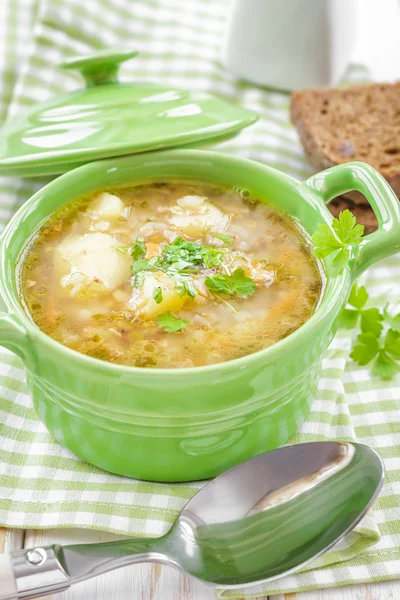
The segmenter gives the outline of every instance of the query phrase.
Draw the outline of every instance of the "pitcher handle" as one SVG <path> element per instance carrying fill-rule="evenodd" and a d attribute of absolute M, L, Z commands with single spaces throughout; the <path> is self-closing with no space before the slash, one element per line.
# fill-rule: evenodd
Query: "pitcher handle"
<path fill-rule="evenodd" d="M 336 197 L 347 192 L 355 190 L 363 194 L 369 202 L 378 221 L 378 229 L 371 234 L 364 237 L 360 245 L 359 251 L 351 267 L 352 280 L 356 279 L 373 264 L 384 258 L 394 254 L 400 250 L 400 204 L 396 195 L 388 183 L 373 167 L 361 162 L 351 162 L 335 166 L 314 175 L 304 182 L 306 186 L 315 192 L 327 203 Z"/>

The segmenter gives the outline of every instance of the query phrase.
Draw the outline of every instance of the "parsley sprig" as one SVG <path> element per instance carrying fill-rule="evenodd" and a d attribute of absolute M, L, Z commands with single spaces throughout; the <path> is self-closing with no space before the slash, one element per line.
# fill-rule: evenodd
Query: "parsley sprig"
<path fill-rule="evenodd" d="M 349 307 L 344 310 L 342 325 L 353 329 L 360 322 L 361 333 L 357 337 L 357 341 L 353 347 L 350 357 L 360 365 L 366 365 L 371 363 L 371 373 L 384 379 L 390 379 L 400 372 L 400 365 L 398 361 L 400 357 L 400 313 L 396 315 L 391 315 L 386 308 L 382 311 L 377 308 L 364 308 L 370 296 L 364 286 L 359 287 L 355 284 L 351 291 L 348 303 Z"/>
<path fill-rule="evenodd" d="M 187 327 L 189 321 L 185 319 L 180 319 L 175 316 L 170 312 L 159 315 L 156 320 L 158 326 L 168 333 L 175 333 L 180 331 Z"/>
<path fill-rule="evenodd" d="M 254 293 L 256 285 L 251 278 L 246 276 L 242 268 L 237 268 L 232 275 L 224 274 L 220 274 L 206 278 L 205 283 L 209 290 L 214 293 L 225 294 L 232 296 L 248 296 Z"/>
<path fill-rule="evenodd" d="M 360 327 L 362 332 L 365 333 L 371 332 L 376 336 L 380 337 L 383 327 L 383 316 L 377 308 L 370 308 L 366 309 L 365 306 L 368 300 L 369 296 L 365 286 L 360 286 L 354 285 L 351 291 L 348 301 L 349 307 L 344 309 L 342 319 L 343 326 L 350 328 L 354 328 L 360 318 Z"/>
<path fill-rule="evenodd" d="M 350 357 L 361 365 L 365 365 L 373 361 L 372 368 L 372 374 L 380 377 L 383 379 L 390 379 L 400 372 L 400 365 L 397 361 L 400 357 L 400 332 L 389 329 L 386 334 L 383 342 L 371 332 L 358 335 L 358 342 L 354 347 Z"/>
<path fill-rule="evenodd" d="M 333 218 L 331 227 L 327 224 L 320 224 L 317 231 L 312 237 L 312 242 L 314 246 L 313 254 L 318 258 L 324 258 L 334 253 L 333 266 L 337 274 L 342 272 L 349 262 L 351 255 L 351 251 L 355 249 L 361 242 L 364 231 L 364 226 L 360 224 L 356 224 L 356 217 L 347 209 L 340 213 L 338 218 Z"/>

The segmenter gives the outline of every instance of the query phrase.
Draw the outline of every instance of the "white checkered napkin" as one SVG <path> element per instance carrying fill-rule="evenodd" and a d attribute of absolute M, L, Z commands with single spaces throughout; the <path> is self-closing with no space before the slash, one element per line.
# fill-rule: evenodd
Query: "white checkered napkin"
<path fill-rule="evenodd" d="M 219 52 L 229 0 L 85 0 L 3 0 L 0 7 L 0 120 L 19 113 L 28 106 L 83 84 L 77 75 L 57 69 L 57 64 L 66 58 L 109 46 L 138 47 L 140 56 L 122 67 L 121 78 L 151 81 L 215 93 L 256 110 L 262 118 L 234 139 L 220 146 L 221 150 L 264 162 L 301 179 L 308 177 L 311 172 L 288 116 L 288 97 L 280 93 L 263 90 L 235 80 L 219 63 Z M 11 527 L 89 527 L 136 535 L 159 535 L 167 530 L 185 504 L 203 484 L 154 484 L 113 476 L 86 464 L 54 442 L 37 418 L 26 390 L 23 371 L 19 359 L 0 348 L 0 525 Z M 358 440 L 374 446 L 385 460 L 388 479 L 374 509 L 348 537 L 305 572 L 250 591 L 256 596 L 266 592 L 287 592 L 399 577 L 400 573 L 400 471 L 397 466 L 400 453 L 400 379 L 385 383 L 371 377 L 368 369 L 356 367 L 349 357 L 352 333 L 341 329 L 325 355 L 318 392 L 307 420 L 292 442 L 334 439 Z M 368 271 L 367 285 L 377 302 L 396 301 L 400 287 L 400 260 L 393 258 Z M 2 178 L 0 182 L 0 224 L 5 224 L 18 206 L 44 184 L 45 180 Z M 220 595 L 227 597 L 250 595 L 249 590 L 234 593 L 220 590 Z M 365 78 L 361 68 L 350 73 L 353 81 Z"/>

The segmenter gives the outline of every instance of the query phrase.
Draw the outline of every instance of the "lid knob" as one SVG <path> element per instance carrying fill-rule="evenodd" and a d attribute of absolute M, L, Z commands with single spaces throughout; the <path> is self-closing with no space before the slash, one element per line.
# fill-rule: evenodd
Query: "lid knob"
<path fill-rule="evenodd" d="M 116 81 L 120 63 L 124 62 L 134 57 L 139 53 L 135 50 L 122 49 L 120 50 L 103 50 L 81 57 L 76 57 L 62 62 L 59 66 L 66 69 L 78 70 L 85 79 L 87 87 L 90 87 Z"/>

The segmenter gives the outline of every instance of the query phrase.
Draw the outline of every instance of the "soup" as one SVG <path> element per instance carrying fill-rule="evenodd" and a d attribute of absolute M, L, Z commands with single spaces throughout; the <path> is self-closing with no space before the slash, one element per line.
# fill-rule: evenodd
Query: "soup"
<path fill-rule="evenodd" d="M 97 191 L 63 207 L 44 223 L 25 255 L 21 270 L 20 287 L 25 308 L 42 331 L 66 346 L 89 356 L 119 364 L 140 367 L 185 368 L 229 361 L 271 346 L 301 326 L 314 311 L 321 292 L 321 279 L 318 267 L 307 242 L 291 220 L 245 192 L 213 184 L 179 181 L 163 181 Z"/>

